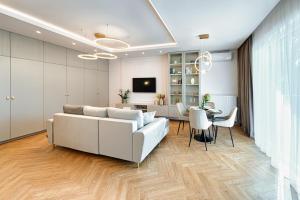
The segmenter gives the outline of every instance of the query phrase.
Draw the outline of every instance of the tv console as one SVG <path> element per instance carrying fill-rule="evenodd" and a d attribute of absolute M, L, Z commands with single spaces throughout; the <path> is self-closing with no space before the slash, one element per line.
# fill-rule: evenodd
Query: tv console
<path fill-rule="evenodd" d="M 170 119 L 177 119 L 178 117 L 176 105 L 161 105 L 137 103 L 128 103 L 124 104 L 120 103 L 115 105 L 118 108 L 122 108 L 127 107 L 134 110 L 141 110 L 144 112 L 149 112 L 156 111 L 156 116 L 161 117 L 166 117 Z"/>

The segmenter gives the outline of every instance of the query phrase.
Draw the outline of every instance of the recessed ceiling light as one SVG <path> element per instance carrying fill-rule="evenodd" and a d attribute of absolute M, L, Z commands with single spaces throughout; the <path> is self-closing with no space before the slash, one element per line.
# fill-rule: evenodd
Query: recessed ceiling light
<path fill-rule="evenodd" d="M 128 56 L 127 52 L 126 54 L 123 55 Z"/>
<path fill-rule="evenodd" d="M 146 52 L 142 52 L 143 56 L 145 53 Z"/>
<path fill-rule="evenodd" d="M 94 49 L 94 52 L 97 52 L 97 49 Z"/>
<path fill-rule="evenodd" d="M 77 44 L 75 42 L 71 42 L 73 43 L 71 44 L 75 46 Z"/>
<path fill-rule="evenodd" d="M 162 53 L 162 50 L 160 50 L 159 53 Z"/>
<path fill-rule="evenodd" d="M 37 30 L 36 31 L 37 34 L 41 34 L 41 31 Z"/>

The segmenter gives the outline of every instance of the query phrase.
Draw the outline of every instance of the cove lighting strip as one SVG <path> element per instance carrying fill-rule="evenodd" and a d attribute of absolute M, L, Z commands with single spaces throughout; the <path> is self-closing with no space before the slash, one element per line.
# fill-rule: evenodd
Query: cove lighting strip
<path fill-rule="evenodd" d="M 178 44 L 177 43 L 173 35 L 168 27 L 153 4 L 152 0 L 145 0 L 148 1 L 153 11 L 157 16 L 171 37 L 173 41 L 174 42 L 168 43 L 164 43 L 148 45 L 132 46 L 129 47 L 125 49 L 117 49 L 106 47 L 102 45 L 98 45 L 95 41 L 91 40 L 73 32 L 67 30 L 61 27 L 55 25 L 43 20 L 37 18 L 7 6 L 0 4 L 0 13 L 19 20 L 33 25 L 49 31 L 63 36 L 69 38 L 73 41 L 74 40 L 90 46 L 105 51 L 113 53 L 116 52 L 116 53 L 121 52 L 134 51 L 147 50 L 159 48 L 165 48 L 174 47 Z"/>

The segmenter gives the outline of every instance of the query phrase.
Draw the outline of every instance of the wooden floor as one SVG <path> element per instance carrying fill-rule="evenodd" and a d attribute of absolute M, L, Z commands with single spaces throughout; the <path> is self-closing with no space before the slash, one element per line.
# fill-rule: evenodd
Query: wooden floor
<path fill-rule="evenodd" d="M 46 134 L 41 134 L 5 144 L 0 145 L 0 200 L 43 199 L 67 200 L 84 199 L 91 200 L 95 199 L 112 200 L 126 199 L 130 200 L 145 199 L 173 200 L 224 199 L 232 200 L 237 199 L 243 200 L 250 199 L 276 199 L 276 171 L 271 168 L 269 159 L 259 151 L 252 140 L 242 134 L 239 128 L 234 128 L 233 133 L 236 147 L 232 149 L 230 137 L 226 129 L 219 131 L 217 145 L 209 144 L 207 153 L 203 144 L 193 140 L 190 149 L 188 145 L 188 129 L 183 130 L 176 136 L 177 122 L 171 122 L 171 130 L 160 146 L 155 149 L 137 169 L 133 163 L 107 157 L 85 153 L 60 147 L 54 149 L 47 143 Z"/>

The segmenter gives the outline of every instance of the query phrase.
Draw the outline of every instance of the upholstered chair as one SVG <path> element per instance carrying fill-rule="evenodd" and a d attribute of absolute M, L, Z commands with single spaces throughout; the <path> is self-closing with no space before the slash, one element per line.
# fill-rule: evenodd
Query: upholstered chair
<path fill-rule="evenodd" d="M 184 105 L 183 103 L 178 103 L 176 104 L 177 112 L 177 116 L 179 123 L 177 131 L 177 136 L 178 134 L 182 123 L 182 129 L 184 129 L 184 123 L 187 122 L 189 123 L 189 114 L 188 110 Z"/>

